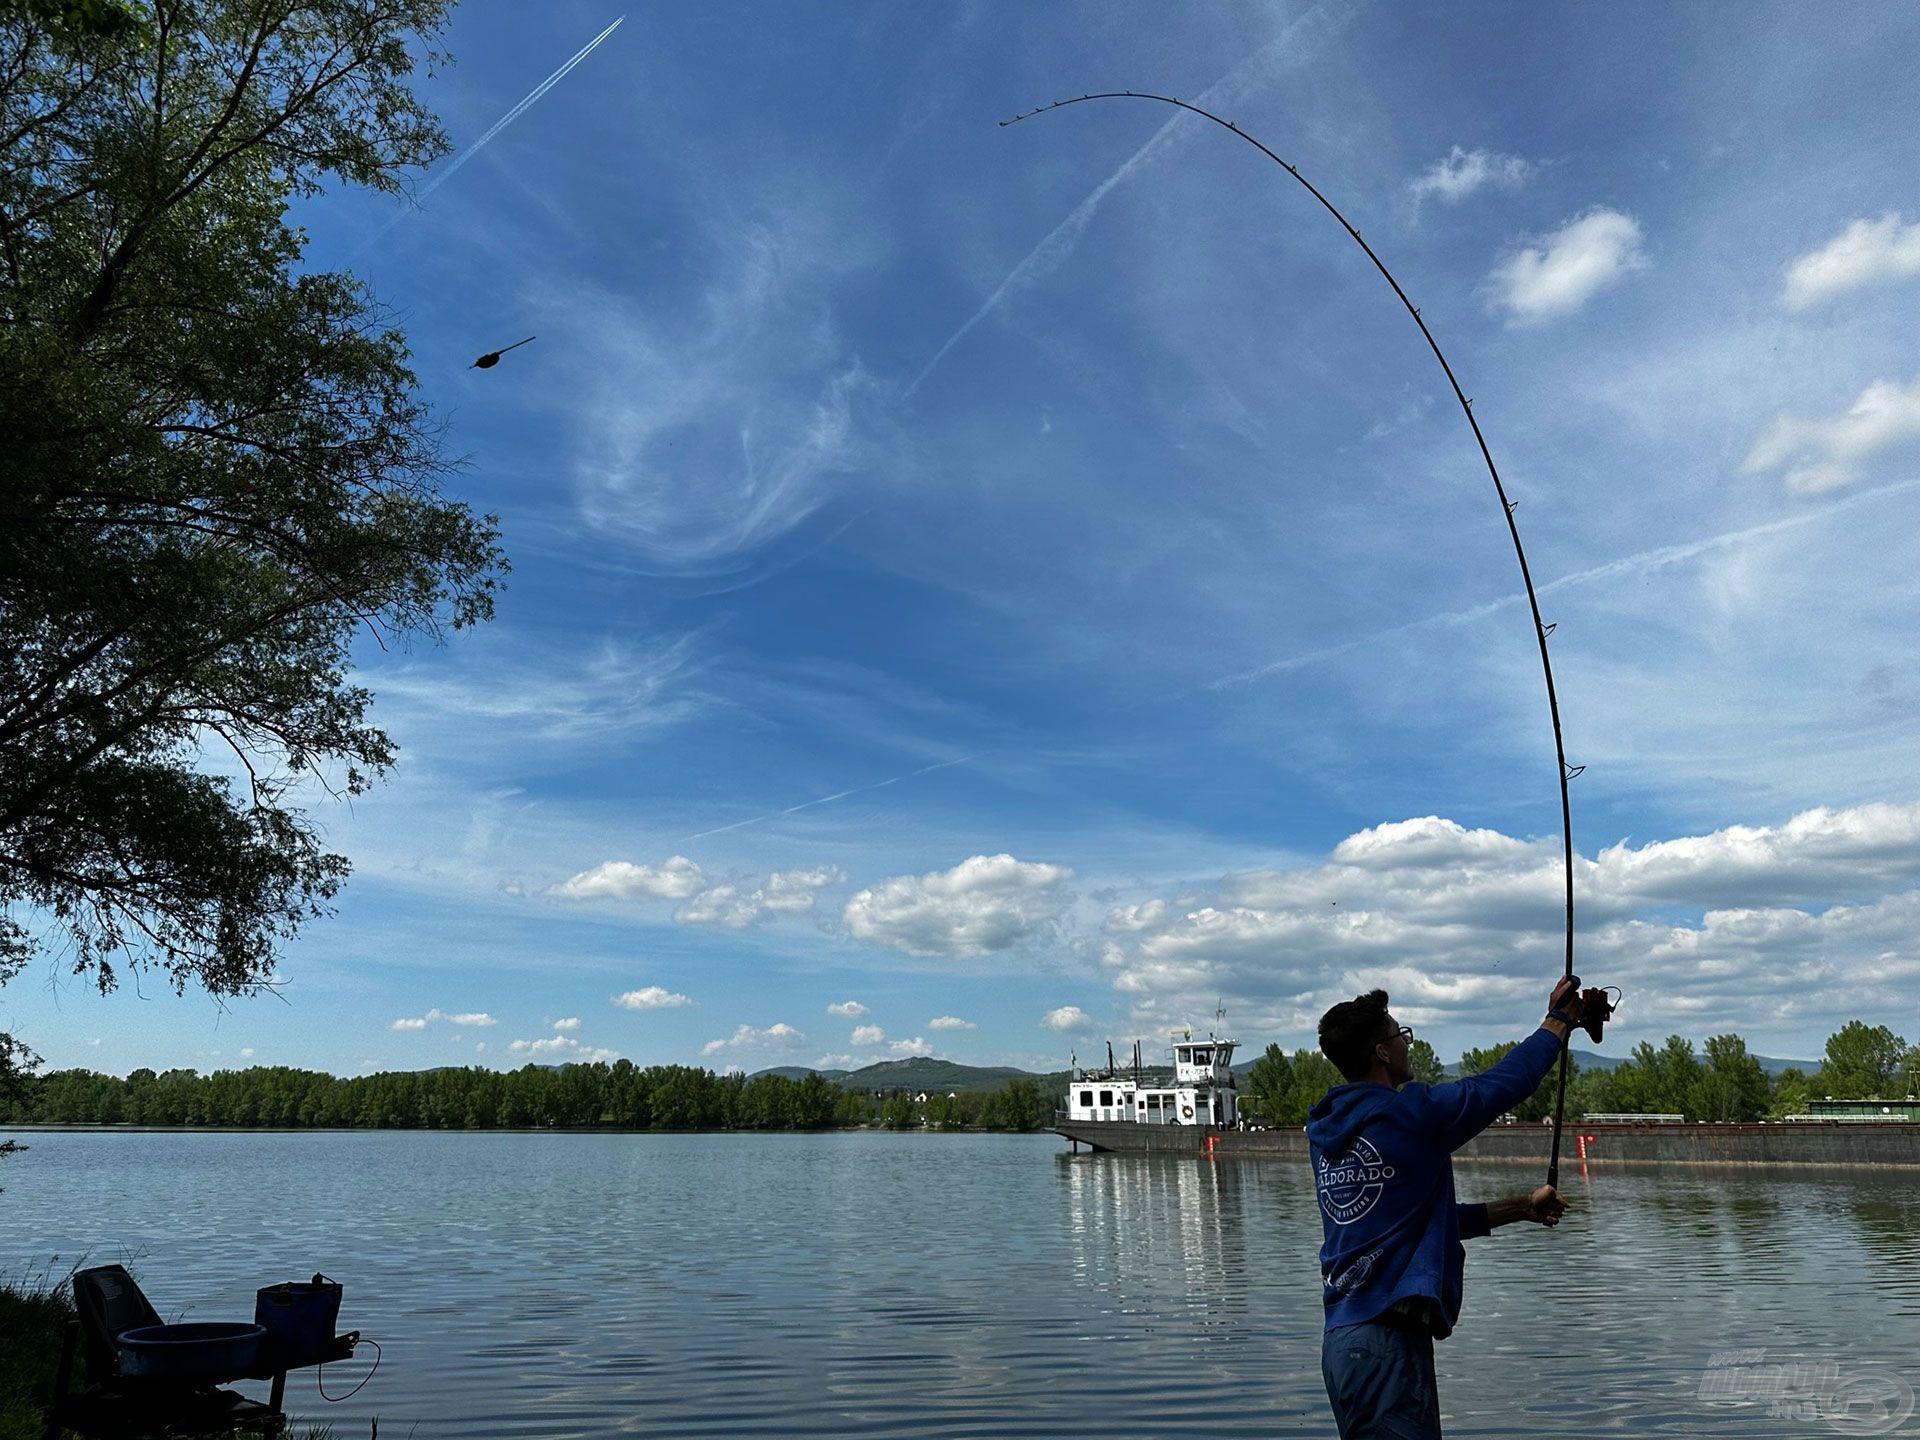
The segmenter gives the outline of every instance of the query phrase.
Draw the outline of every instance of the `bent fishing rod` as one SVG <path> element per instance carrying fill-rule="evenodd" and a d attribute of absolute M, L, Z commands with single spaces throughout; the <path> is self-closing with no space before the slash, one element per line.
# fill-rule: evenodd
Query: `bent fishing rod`
<path fill-rule="evenodd" d="M 1421 312 L 1370 244 L 1336 206 L 1292 164 L 1237 125 L 1196 104 L 1172 96 L 1128 90 L 1087 94 L 1046 104 L 999 123 L 1002 129 L 1047 112 L 1090 101 L 1132 99 L 1163 103 L 1202 117 L 1251 145 L 1282 168 L 1322 206 L 1364 252 L 1408 312 L 1441 367 L 1470 428 L 1494 486 L 1519 565 L 1531 613 L 1543 673 L 1558 767 L 1565 885 L 1565 936 L 1564 977 L 1578 982 L 1574 970 L 1574 878 L 1570 812 L 1570 782 L 1586 768 L 1567 764 L 1558 699 L 1547 640 L 1555 625 L 1543 622 L 1530 569 L 1514 515 L 1518 503 L 1510 499 L 1468 398 Z M 1547 1178 L 1548 1185 L 1557 1186 L 1570 1053 L 1570 1034 L 1561 1044 L 1551 1150 Z M 1596 1044 L 1611 1007 L 1602 991 L 1586 991 L 1584 1019 Z"/>

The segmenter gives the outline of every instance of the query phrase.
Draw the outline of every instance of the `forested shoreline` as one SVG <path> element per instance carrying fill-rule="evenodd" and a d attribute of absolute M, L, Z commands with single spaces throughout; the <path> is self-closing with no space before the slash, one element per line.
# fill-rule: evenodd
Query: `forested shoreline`
<path fill-rule="evenodd" d="M 0 1123 L 79 1124 L 240 1128 L 811 1130 L 858 1127 L 1032 1130 L 1051 1118 L 1052 1104 L 1032 1081 L 1016 1079 L 993 1091 L 930 1095 L 923 1102 L 905 1091 L 884 1095 L 841 1088 L 815 1073 L 795 1080 L 775 1073 L 748 1077 L 680 1065 L 641 1067 L 624 1060 L 500 1071 L 476 1067 L 390 1072 L 343 1078 L 316 1071 L 265 1065 L 202 1075 L 192 1069 L 137 1069 L 124 1078 L 73 1068 L 25 1078 L 13 1094 L 0 1098 Z"/>

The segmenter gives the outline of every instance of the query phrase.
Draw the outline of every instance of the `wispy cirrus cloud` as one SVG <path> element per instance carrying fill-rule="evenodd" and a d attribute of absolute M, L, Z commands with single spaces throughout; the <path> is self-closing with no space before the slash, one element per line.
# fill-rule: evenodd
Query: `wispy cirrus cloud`
<path fill-rule="evenodd" d="M 1516 326 L 1538 323 L 1575 312 L 1601 291 L 1647 265 L 1639 223 L 1619 211 L 1600 206 L 1572 219 L 1557 230 L 1517 247 L 1496 264 L 1488 280 L 1495 303 Z"/>
<path fill-rule="evenodd" d="M 1889 212 L 1876 219 L 1856 218 L 1825 244 L 1795 258 L 1785 269 L 1781 302 L 1791 310 L 1805 310 L 1851 291 L 1920 276 L 1920 222 L 1906 223 L 1898 212 Z"/>

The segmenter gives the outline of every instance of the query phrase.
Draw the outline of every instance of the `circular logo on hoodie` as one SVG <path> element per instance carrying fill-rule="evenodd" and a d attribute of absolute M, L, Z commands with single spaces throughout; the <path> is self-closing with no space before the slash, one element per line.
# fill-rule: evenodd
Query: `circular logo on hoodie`
<path fill-rule="evenodd" d="M 1396 1169 L 1386 1163 L 1374 1145 L 1364 1138 L 1357 1138 L 1347 1153 L 1338 1158 L 1321 1157 L 1317 1182 L 1318 1193 L 1323 1210 L 1336 1225 L 1349 1225 L 1364 1217 L 1379 1201 L 1386 1180 L 1393 1178 Z"/>

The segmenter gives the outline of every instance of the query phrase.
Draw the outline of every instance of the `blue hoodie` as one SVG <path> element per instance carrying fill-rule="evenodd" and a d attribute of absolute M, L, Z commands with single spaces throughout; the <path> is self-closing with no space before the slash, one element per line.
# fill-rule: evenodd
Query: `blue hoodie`
<path fill-rule="evenodd" d="M 1557 1059 L 1561 1043 L 1551 1031 L 1541 1027 L 1485 1072 L 1459 1081 L 1432 1085 L 1412 1081 L 1398 1088 L 1366 1082 L 1336 1086 L 1310 1108 L 1307 1131 L 1325 1232 L 1321 1256 L 1327 1329 L 1374 1320 L 1402 1297 L 1430 1297 L 1442 1312 L 1436 1333 L 1443 1338 L 1456 1325 L 1462 1300 L 1465 1239 L 1489 1233 L 1486 1206 L 1456 1204 L 1450 1155 L 1502 1114 L 1533 1093 Z"/>

